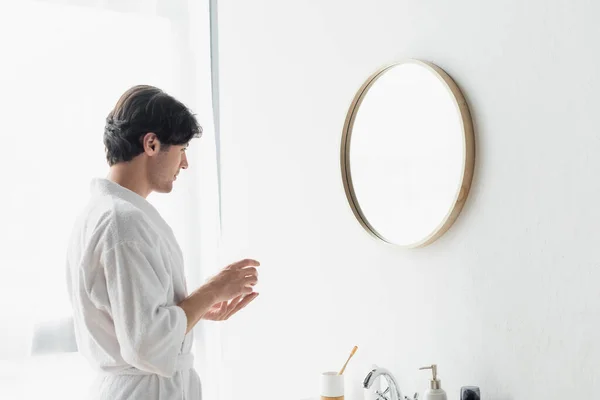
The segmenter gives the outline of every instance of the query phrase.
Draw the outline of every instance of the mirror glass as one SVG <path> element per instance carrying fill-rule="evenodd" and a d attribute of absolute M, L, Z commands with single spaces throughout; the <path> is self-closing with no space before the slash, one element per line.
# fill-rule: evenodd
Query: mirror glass
<path fill-rule="evenodd" d="M 459 213 L 469 189 L 472 175 L 474 152 L 472 126 L 468 109 L 459 89 L 449 76 L 435 65 L 415 60 L 410 60 L 380 69 L 365 82 L 355 97 L 347 116 L 342 144 L 342 168 L 347 197 L 357 218 L 370 233 L 387 242 L 405 247 L 418 247 L 432 242 L 448 229 Z"/>

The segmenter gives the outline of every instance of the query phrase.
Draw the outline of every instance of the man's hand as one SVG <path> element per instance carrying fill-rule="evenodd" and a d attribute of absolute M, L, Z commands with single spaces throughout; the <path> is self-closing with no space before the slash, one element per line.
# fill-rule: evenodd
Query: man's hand
<path fill-rule="evenodd" d="M 254 292 L 248 295 L 241 295 L 228 302 L 223 302 L 215 304 L 211 308 L 207 313 L 203 315 L 202 319 L 216 321 L 223 321 L 228 319 L 246 306 L 257 297 L 260 293 Z"/>
<path fill-rule="evenodd" d="M 218 321 L 227 319 L 239 311 L 257 297 L 258 293 L 254 292 L 253 288 L 258 282 L 258 273 L 257 268 L 260 264 L 257 260 L 245 259 L 228 266 L 178 304 L 186 314 L 187 320 L 187 328 L 186 333 L 190 331 L 201 318 Z"/>
<path fill-rule="evenodd" d="M 227 302 L 240 296 L 253 294 L 253 288 L 258 282 L 258 272 L 256 268 L 261 264 L 258 261 L 250 259 L 244 259 L 226 267 L 208 281 L 202 288 L 214 294 L 214 297 L 217 303 Z"/>

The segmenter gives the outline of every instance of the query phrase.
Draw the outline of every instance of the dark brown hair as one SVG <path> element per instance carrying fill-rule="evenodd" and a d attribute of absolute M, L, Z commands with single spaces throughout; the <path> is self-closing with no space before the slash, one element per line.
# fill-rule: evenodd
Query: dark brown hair
<path fill-rule="evenodd" d="M 107 162 L 111 166 L 120 162 L 128 162 L 143 152 L 142 138 L 151 131 L 155 134 L 165 150 L 171 145 L 186 145 L 192 138 L 201 136 L 202 130 L 194 115 L 185 105 L 156 87 L 145 85 L 139 85 L 131 88 L 122 95 L 113 109 L 107 117 L 104 132 L 104 140 Z"/>

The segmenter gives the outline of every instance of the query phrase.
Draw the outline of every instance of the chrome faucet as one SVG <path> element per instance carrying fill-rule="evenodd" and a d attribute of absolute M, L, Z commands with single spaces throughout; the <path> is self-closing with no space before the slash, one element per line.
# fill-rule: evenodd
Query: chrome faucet
<path fill-rule="evenodd" d="M 363 384 L 363 389 L 370 389 L 378 377 L 382 376 L 387 380 L 388 388 L 383 392 L 377 391 L 378 400 L 411 400 L 407 397 L 403 397 L 401 391 L 397 382 L 395 378 L 392 373 L 388 370 L 384 368 L 377 367 L 369 372 L 365 378 Z M 412 400 L 419 400 L 418 399 L 418 395 L 416 392 Z M 388 398 L 386 395 L 389 390 L 390 394 Z"/>

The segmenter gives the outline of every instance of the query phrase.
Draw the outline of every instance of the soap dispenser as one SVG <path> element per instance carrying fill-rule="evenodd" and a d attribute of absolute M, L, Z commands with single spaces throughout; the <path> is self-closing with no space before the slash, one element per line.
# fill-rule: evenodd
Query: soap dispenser
<path fill-rule="evenodd" d="M 437 377 L 437 365 L 433 364 L 433 365 L 425 367 L 419 368 L 421 370 L 425 370 L 429 369 L 432 370 L 432 378 L 430 381 L 430 385 L 429 389 L 425 391 L 423 400 L 447 400 L 446 392 L 442 389 L 440 381 Z"/>

